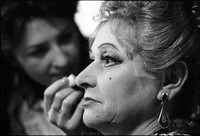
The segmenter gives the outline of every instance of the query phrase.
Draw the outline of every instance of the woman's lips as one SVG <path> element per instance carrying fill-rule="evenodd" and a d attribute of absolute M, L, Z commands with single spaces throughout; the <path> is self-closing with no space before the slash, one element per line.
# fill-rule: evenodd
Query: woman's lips
<path fill-rule="evenodd" d="M 90 97 L 85 97 L 83 102 L 82 105 L 82 106 L 86 108 L 87 107 L 97 103 L 101 103 L 101 102 Z"/>

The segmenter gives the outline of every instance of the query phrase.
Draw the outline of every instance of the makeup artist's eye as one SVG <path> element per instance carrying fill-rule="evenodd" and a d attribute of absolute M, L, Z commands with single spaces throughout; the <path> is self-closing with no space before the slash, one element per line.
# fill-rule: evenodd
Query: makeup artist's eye
<path fill-rule="evenodd" d="M 108 67 L 113 66 L 122 62 L 121 60 L 117 59 L 115 59 L 115 58 L 108 55 L 104 56 L 100 56 L 102 57 L 100 58 L 105 67 Z"/>
<path fill-rule="evenodd" d="M 47 45 L 43 44 L 41 44 L 41 45 L 34 48 L 29 51 L 28 54 L 33 57 L 38 57 L 38 58 L 43 56 L 48 52 L 49 48 Z"/>

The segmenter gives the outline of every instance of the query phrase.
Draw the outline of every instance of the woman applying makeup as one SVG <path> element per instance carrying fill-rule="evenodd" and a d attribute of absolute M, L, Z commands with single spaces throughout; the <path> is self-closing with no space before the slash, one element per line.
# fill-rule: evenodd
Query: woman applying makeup
<path fill-rule="evenodd" d="M 2 67 L 1 100 L 1 106 L 3 133 L 11 135 L 65 135 L 60 129 L 49 123 L 44 113 L 43 106 L 43 97 L 45 88 L 57 80 L 64 76 L 68 76 L 71 74 L 77 75 L 80 71 L 84 69 L 88 63 L 87 41 L 80 32 L 78 27 L 74 20 L 74 16 L 77 10 L 78 1 L 41 1 L 21 0 L 19 1 L 1 1 L 1 51 Z M 69 86 L 65 88 L 65 93 L 61 96 L 69 95 L 73 101 L 79 101 L 83 94 L 78 88 L 73 88 Z"/>
<path fill-rule="evenodd" d="M 199 19 L 198 2 L 190 3 L 182 1 L 169 2 L 165 1 L 107 1 L 102 4 L 100 11 L 100 16 L 101 22 L 94 33 L 91 45 L 90 57 L 92 61 L 76 78 L 76 84 L 85 89 L 84 98 L 81 103 L 84 109 L 83 120 L 87 127 L 96 129 L 104 135 L 159 135 L 165 134 L 176 135 L 180 134 L 199 135 L 199 97 L 199 65 L 200 61 L 199 52 Z M 47 88 L 46 93 L 52 91 L 59 92 L 60 81 L 57 81 L 51 86 Z M 57 125 L 60 127 L 64 127 L 65 122 L 60 123 L 58 120 Z M 67 107 L 61 104 L 60 108 L 67 111 Z M 50 116 L 49 120 L 53 120 Z"/>

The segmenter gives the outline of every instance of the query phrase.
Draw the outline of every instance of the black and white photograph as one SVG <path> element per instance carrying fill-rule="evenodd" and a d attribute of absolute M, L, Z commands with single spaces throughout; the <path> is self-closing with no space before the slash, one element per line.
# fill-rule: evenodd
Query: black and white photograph
<path fill-rule="evenodd" d="M 175 135 L 194 136 L 200 136 L 200 30 L 200 1 L 196 0 L 186 1 L 168 1 L 164 0 L 154 1 L 108 1 L 93 0 L 89 1 L 83 0 L 2 0 L 1 5 L 1 63 L 1 107 L 1 133 L 5 135 L 68 135 L 91 136 L 130 135 L 171 136 Z"/>

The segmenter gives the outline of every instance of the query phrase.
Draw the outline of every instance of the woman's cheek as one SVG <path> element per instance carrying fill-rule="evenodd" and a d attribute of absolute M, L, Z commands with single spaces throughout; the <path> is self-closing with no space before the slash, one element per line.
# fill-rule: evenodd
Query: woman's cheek
<path fill-rule="evenodd" d="M 102 83 L 102 88 L 99 90 L 103 91 L 100 93 L 103 94 L 104 100 L 105 102 L 104 107 L 105 111 L 109 113 L 110 115 L 115 116 L 116 116 L 117 111 L 118 103 L 120 103 L 120 99 L 121 99 L 120 97 L 121 91 L 124 91 L 120 89 L 122 88 L 118 88 L 117 79 L 117 77 L 111 76 L 107 76 L 107 78 L 101 81 L 104 81 L 104 83 Z"/>

